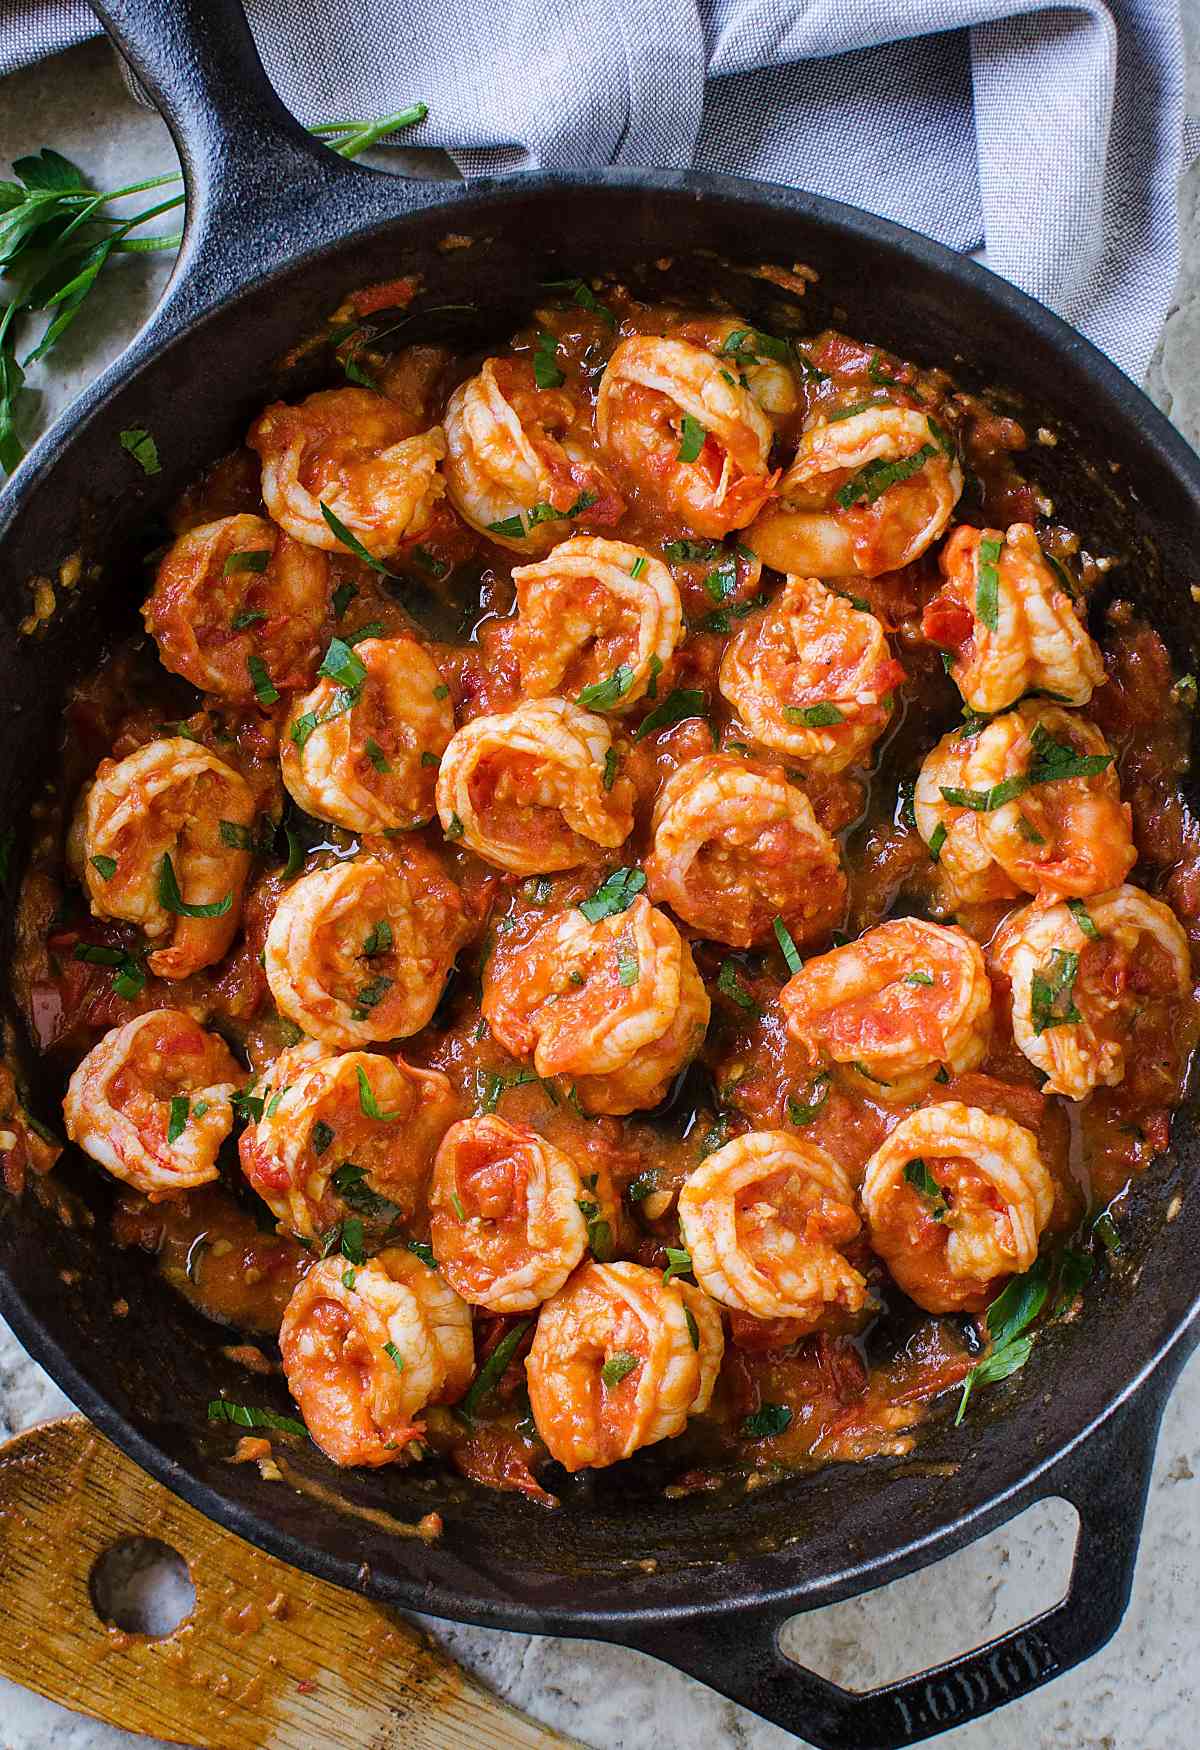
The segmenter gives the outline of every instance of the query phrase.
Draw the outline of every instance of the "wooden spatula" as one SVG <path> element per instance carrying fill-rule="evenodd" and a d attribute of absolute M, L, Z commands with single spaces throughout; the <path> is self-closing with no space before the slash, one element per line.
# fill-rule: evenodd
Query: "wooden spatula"
<path fill-rule="evenodd" d="M 291 1568 L 210 1522 L 145 1474 L 78 1415 L 32 1428 L 0 1449 L 0 1673 L 62 1705 L 126 1730 L 208 1750 L 486 1750 L 549 1750 L 570 1743 L 498 1701 L 402 1617 Z M 123 1539 L 156 1538 L 184 1557 L 197 1598 L 191 1615 L 165 1638 L 154 1639 L 105 1626 L 93 1606 L 89 1582 L 98 1557 Z"/>

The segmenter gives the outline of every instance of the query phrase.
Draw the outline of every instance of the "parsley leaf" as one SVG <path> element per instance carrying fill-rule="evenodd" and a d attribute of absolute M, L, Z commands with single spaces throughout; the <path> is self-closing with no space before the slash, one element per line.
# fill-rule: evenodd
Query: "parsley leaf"
<path fill-rule="evenodd" d="M 977 579 L 975 603 L 975 615 L 987 630 L 994 633 L 998 630 L 999 578 L 997 566 L 1004 543 L 999 539 L 985 537 L 980 540 L 977 555 Z"/>
<path fill-rule="evenodd" d="M 232 908 L 232 892 L 217 901 L 206 904 L 188 904 L 183 901 L 178 884 L 173 863 L 169 854 L 164 854 L 160 864 L 157 893 L 158 903 L 167 911 L 175 915 L 192 918 L 213 918 L 226 915 Z"/>
<path fill-rule="evenodd" d="M 836 492 L 836 502 L 843 508 L 849 508 L 859 502 L 872 503 L 892 487 L 918 473 L 938 452 L 934 444 L 924 444 L 914 455 L 891 462 L 886 462 L 878 458 L 868 463 L 856 473 Z"/>
<path fill-rule="evenodd" d="M 634 733 L 633 738 L 636 742 L 658 730 L 675 724 L 688 718 L 706 715 L 706 699 L 703 691 L 696 689 L 680 689 L 675 689 L 644 718 Z"/>
<path fill-rule="evenodd" d="M 633 666 L 623 663 L 611 674 L 603 680 L 584 687 L 578 696 L 577 702 L 581 707 L 602 710 L 610 709 L 619 702 L 630 689 L 634 678 Z"/>
<path fill-rule="evenodd" d="M 792 937 L 782 917 L 777 915 L 773 921 L 774 933 L 789 971 L 793 976 L 802 970 L 803 962 Z"/>
<path fill-rule="evenodd" d="M 681 422 L 679 447 L 677 451 L 677 460 L 686 463 L 694 463 L 698 458 L 708 435 L 706 428 L 690 414 L 684 414 Z"/>
<path fill-rule="evenodd" d="M 591 897 L 580 904 L 579 908 L 588 921 L 594 923 L 604 918 L 616 915 L 626 910 L 646 885 L 646 875 L 640 868 L 623 867 L 612 872 Z"/>
<path fill-rule="evenodd" d="M 606 1387 L 611 1388 L 618 1384 L 638 1366 L 638 1358 L 634 1353 L 627 1351 L 618 1351 L 607 1358 L 601 1368 L 601 1379 Z"/>
<path fill-rule="evenodd" d="M 161 467 L 154 438 L 146 429 L 135 428 L 121 431 L 119 435 L 120 444 L 140 466 L 146 476 L 154 476 L 161 472 Z"/>

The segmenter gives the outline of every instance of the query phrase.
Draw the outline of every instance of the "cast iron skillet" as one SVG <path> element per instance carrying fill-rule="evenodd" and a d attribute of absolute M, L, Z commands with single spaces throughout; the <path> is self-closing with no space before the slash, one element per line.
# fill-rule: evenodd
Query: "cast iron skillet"
<path fill-rule="evenodd" d="M 616 1641 L 656 1654 L 827 1750 L 891 1750 L 988 1711 L 1090 1656 L 1114 1633 L 1127 1601 L 1160 1411 L 1199 1330 L 1194 1261 L 1200 1253 L 1200 1206 L 1184 1189 L 1200 1153 L 1195 1115 L 1185 1112 L 1134 1213 L 1126 1280 L 1096 1282 L 1082 1319 L 1044 1334 L 1026 1371 L 979 1397 L 965 1426 L 931 1428 L 913 1465 L 843 1467 L 740 1498 L 658 1499 L 653 1474 L 587 1479 L 556 1513 L 444 1477 L 336 1473 L 314 1453 L 289 1457 L 328 1491 L 322 1498 L 261 1482 L 253 1466 L 229 1467 L 227 1433 L 210 1431 L 204 1407 L 221 1389 L 244 1401 L 247 1378 L 220 1354 L 222 1335 L 164 1286 L 143 1255 L 117 1250 L 105 1235 L 105 1190 L 76 1158 L 59 1170 L 97 1221 L 65 1227 L 32 1197 L 7 1201 L 0 1224 L 0 1307 L 26 1346 L 99 1427 L 152 1473 L 207 1514 L 290 1562 L 385 1601 L 467 1622 Z M 347 165 L 305 137 L 269 89 L 235 0 L 106 0 L 97 9 L 169 119 L 188 176 L 188 227 L 177 273 L 149 328 L 39 445 L 6 495 L 0 517 L 5 586 L 0 602 L 0 808 L 21 839 L 59 731 L 63 689 L 117 630 L 132 628 L 144 588 L 139 558 L 159 537 L 150 526 L 202 463 L 234 446 L 264 401 L 307 384 L 275 363 L 357 284 L 419 270 L 431 305 L 473 303 L 496 341 L 545 280 L 672 256 L 671 286 L 724 281 L 717 261 L 810 263 L 822 276 L 804 311 L 924 362 L 952 363 L 963 381 L 1006 384 L 1063 433 L 1063 443 L 1039 453 L 1038 477 L 1095 550 L 1126 554 L 1119 581 L 1166 635 L 1179 670 L 1194 669 L 1192 557 L 1200 548 L 1200 462 L 1146 399 L 1084 340 L 1007 284 L 938 246 L 854 209 L 775 186 L 690 174 L 617 170 L 456 185 L 407 183 Z M 849 1694 L 795 1665 L 778 1650 L 777 1630 L 792 1615 L 875 1587 L 948 1553 L 1051 1493 L 1074 1501 L 1082 1523 L 1068 1597 L 1035 1621 L 946 1666 L 866 1695 Z M 18 637 L 29 582 L 80 549 L 98 568 L 39 640 Z M 353 1511 L 367 1505 L 410 1519 L 438 1505 L 447 1530 L 437 1547 L 395 1537 Z M 156 435 L 163 473 L 147 481 L 117 441 L 121 429 L 145 426 Z M 779 317 L 777 293 L 749 280 L 734 295 L 763 327 Z M 286 1405 L 274 1381 L 255 1381 L 255 1401 Z M 448 231 L 475 236 L 472 249 L 438 250 Z M 53 1109 L 30 1064 L 34 1103 Z M 1177 1187 L 1183 1200 L 1173 1222 L 1163 1214 Z M 111 1310 L 121 1295 L 133 1310 L 123 1322 Z"/>

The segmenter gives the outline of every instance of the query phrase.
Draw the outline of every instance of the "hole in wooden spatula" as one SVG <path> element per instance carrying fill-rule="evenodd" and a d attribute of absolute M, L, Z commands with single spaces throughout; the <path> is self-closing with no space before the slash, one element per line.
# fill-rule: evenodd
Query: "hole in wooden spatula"
<path fill-rule="evenodd" d="M 93 1607 L 105 1625 L 156 1639 L 171 1635 L 190 1615 L 195 1605 L 195 1589 L 184 1557 L 159 1539 L 145 1537 L 130 1537 L 113 1544 L 96 1559 L 89 1576 L 89 1590 Z"/>

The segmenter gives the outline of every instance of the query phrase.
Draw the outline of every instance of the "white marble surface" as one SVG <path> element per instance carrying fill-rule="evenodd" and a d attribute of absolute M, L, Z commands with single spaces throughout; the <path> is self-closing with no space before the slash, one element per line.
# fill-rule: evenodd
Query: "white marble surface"
<path fill-rule="evenodd" d="M 1200 1589 L 1200 1357 L 1186 1371 L 1165 1416 L 1132 1603 L 1117 1638 L 1090 1663 L 997 1715 L 945 1735 L 946 1750 L 1093 1750 L 1181 1750 L 1196 1742 L 1196 1684 Z M 1036 1509 L 969 1550 L 880 1593 L 797 1621 L 791 1646 L 835 1680 L 884 1681 L 969 1645 L 1045 1608 L 1062 1594 L 1069 1565 L 1074 1519 L 1053 1503 Z M 780 1750 L 793 1739 L 644 1656 L 601 1646 L 428 1623 L 447 1647 L 507 1699 L 597 1750 Z M 172 156 L 162 123 L 130 102 L 104 47 L 96 44 L 5 82 L 0 89 L 0 161 L 49 143 L 76 158 L 106 186 L 171 167 Z M 1150 390 L 1193 442 L 1200 442 L 1200 168 L 1184 179 L 1185 258 L 1177 298 L 1150 374 Z M 47 410 L 58 407 L 134 334 L 162 287 L 167 264 L 153 259 L 127 262 L 101 288 L 98 305 L 56 357 L 53 379 L 45 384 Z M 115 1750 L 136 1741 L 0 1682 L 0 1750 Z M 0 1438 L 68 1407 L 62 1395 L 0 1325 Z M 1200 7 L 1188 0 L 1193 37 L 1200 37 Z"/>

